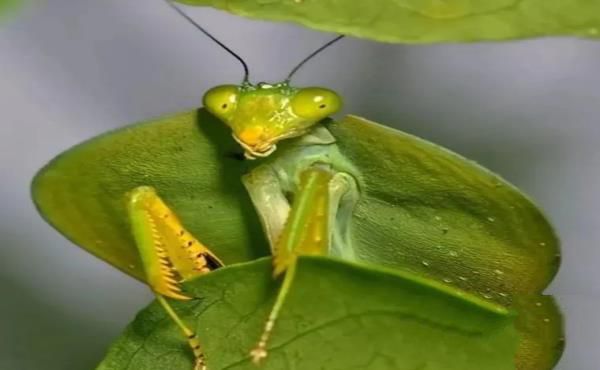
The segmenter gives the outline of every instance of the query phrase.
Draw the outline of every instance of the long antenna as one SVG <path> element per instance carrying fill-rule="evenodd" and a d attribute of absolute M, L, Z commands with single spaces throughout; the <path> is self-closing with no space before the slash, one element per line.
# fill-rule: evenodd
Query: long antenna
<path fill-rule="evenodd" d="M 305 64 L 314 57 L 324 50 L 344 37 L 346 35 L 340 35 L 329 41 L 317 49 L 300 62 L 299 64 L 294 67 L 285 80 L 286 83 L 290 81 L 293 75 Z"/>
<path fill-rule="evenodd" d="M 244 70 L 244 76 L 243 83 L 249 83 L 249 69 L 247 65 L 241 56 L 240 56 L 219 40 L 200 25 L 196 22 L 175 4 L 173 0 L 165 0 L 166 3 L 172 8 L 180 15 L 188 21 L 199 30 L 213 41 L 220 46 L 235 58 L 241 63 Z"/>

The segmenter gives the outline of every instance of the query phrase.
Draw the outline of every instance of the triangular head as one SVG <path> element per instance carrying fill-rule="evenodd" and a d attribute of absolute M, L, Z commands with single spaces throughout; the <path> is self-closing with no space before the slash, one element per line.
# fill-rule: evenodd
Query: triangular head
<path fill-rule="evenodd" d="M 329 89 L 317 87 L 297 88 L 290 86 L 288 82 L 274 84 L 262 83 L 255 85 L 247 83 L 240 85 L 223 85 L 212 88 L 206 92 L 203 99 L 204 107 L 231 128 L 234 139 L 244 148 L 246 157 L 252 159 L 259 157 L 266 157 L 275 151 L 278 142 L 284 139 L 301 136 L 321 120 L 339 111 L 342 105 L 342 100 L 337 93 Z"/>

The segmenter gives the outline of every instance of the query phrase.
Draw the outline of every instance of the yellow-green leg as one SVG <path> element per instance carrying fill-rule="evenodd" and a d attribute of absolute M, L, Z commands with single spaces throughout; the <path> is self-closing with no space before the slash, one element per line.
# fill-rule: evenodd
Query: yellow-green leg
<path fill-rule="evenodd" d="M 202 351 L 200 342 L 197 337 L 196 333 L 185 325 L 185 324 L 177 314 L 165 298 L 158 294 L 156 296 L 157 300 L 162 306 L 171 318 L 177 325 L 181 330 L 183 334 L 187 339 L 189 345 L 194 355 L 195 359 L 195 365 L 194 370 L 207 370 L 204 353 Z"/>
<path fill-rule="evenodd" d="M 330 219 L 329 215 L 330 199 L 329 184 L 334 175 L 327 167 L 318 165 L 304 171 L 300 177 L 300 183 L 286 223 L 274 249 L 274 276 L 285 275 L 274 304 L 265 324 L 263 332 L 256 346 L 251 352 L 253 362 L 258 363 L 268 355 L 267 346 L 278 316 L 292 285 L 296 269 L 297 257 L 301 255 L 327 255 L 329 246 L 331 232 L 329 226 Z"/>
<path fill-rule="evenodd" d="M 147 282 L 156 295 L 157 299 L 168 314 L 181 330 L 189 343 L 195 358 L 195 370 L 206 370 L 205 356 L 202 351 L 200 343 L 193 330 L 189 328 L 177 314 L 165 297 L 180 300 L 188 300 L 192 298 L 182 292 L 181 283 L 196 276 L 208 273 L 212 270 L 223 266 L 222 262 L 205 246 L 192 236 L 183 226 L 177 217 L 157 194 L 155 189 L 148 187 L 139 187 L 129 193 L 128 211 L 130 223 L 146 276 Z"/>

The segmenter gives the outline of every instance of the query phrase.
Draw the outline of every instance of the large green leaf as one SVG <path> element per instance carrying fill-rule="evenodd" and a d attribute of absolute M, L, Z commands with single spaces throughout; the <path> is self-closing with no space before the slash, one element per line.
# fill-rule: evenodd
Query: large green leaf
<path fill-rule="evenodd" d="M 55 158 L 35 176 L 32 186 L 32 196 L 40 212 L 48 222 L 73 242 L 139 280 L 144 278 L 141 264 L 128 222 L 125 198 L 126 193 L 140 185 L 154 186 L 180 217 L 188 229 L 210 247 L 226 264 L 249 260 L 269 254 L 265 240 L 253 207 L 240 180 L 242 174 L 247 171 L 247 163 L 236 159 L 234 154 L 241 151 L 223 124 L 203 111 L 190 111 L 108 133 L 77 146 Z"/>
<path fill-rule="evenodd" d="M 499 40 L 554 35 L 567 35 L 600 38 L 600 2 L 593 0 L 365 0 L 361 1 L 353 0 L 178 0 L 185 4 L 216 7 L 235 14 L 255 18 L 280 21 L 293 21 L 312 28 L 387 42 L 417 43 L 474 41 L 479 40 Z"/>
<path fill-rule="evenodd" d="M 328 127 L 338 140 L 337 145 L 342 155 L 360 169 L 361 198 L 354 212 L 353 239 L 359 258 L 381 265 L 395 267 L 457 287 L 476 295 L 514 308 L 520 313 L 517 327 L 522 333 L 517 359 L 518 370 L 540 370 L 552 368 L 562 353 L 563 337 L 561 315 L 554 301 L 541 294 L 556 274 L 560 261 L 559 241 L 547 219 L 533 202 L 513 186 L 495 174 L 455 153 L 413 136 L 358 117 L 350 116 L 339 122 L 333 123 Z"/>
<path fill-rule="evenodd" d="M 363 267 L 323 258 L 303 258 L 300 262 L 296 279 L 272 337 L 270 355 L 260 369 L 333 370 L 406 370 L 424 369 L 431 370 L 512 370 L 516 339 L 512 315 L 502 307 L 464 294 L 451 288 L 408 274 Z M 248 353 L 258 338 L 274 298 L 276 285 L 272 280 L 270 259 L 262 260 L 222 269 L 187 284 L 186 288 L 202 300 L 177 304 L 176 310 L 184 314 L 187 321 L 194 324 L 205 347 L 209 370 L 234 369 L 257 369 L 249 361 Z M 136 319 L 113 345 L 98 370 L 192 370 L 191 354 L 183 337 L 157 304 L 153 304 L 138 315 Z"/>
<path fill-rule="evenodd" d="M 349 117 L 328 126 L 338 141 L 333 151 L 353 162 L 361 190 L 361 198 L 354 214 L 352 238 L 359 259 L 372 264 L 386 265 L 456 287 L 507 306 L 514 306 L 521 314 L 519 320 L 529 319 L 517 327 L 528 332 L 522 338 L 517 358 L 521 370 L 549 369 L 560 355 L 562 331 L 560 314 L 553 301 L 542 311 L 534 304 L 544 298 L 540 295 L 555 273 L 560 259 L 557 240 L 547 220 L 531 201 L 508 183 L 477 165 L 436 145 L 357 117 Z M 262 230 L 239 178 L 258 162 L 239 161 L 234 154 L 241 152 L 225 126 L 201 110 L 176 115 L 119 130 L 91 140 L 66 152 L 49 163 L 35 178 L 32 189 L 34 199 L 40 211 L 51 224 L 77 244 L 133 276 L 143 279 L 139 258 L 126 217 L 124 195 L 137 185 L 153 185 L 179 215 L 187 228 L 228 264 L 250 260 L 268 253 Z M 295 141 L 283 142 L 269 162 L 293 154 Z M 516 301 L 529 303 L 520 306 Z"/>

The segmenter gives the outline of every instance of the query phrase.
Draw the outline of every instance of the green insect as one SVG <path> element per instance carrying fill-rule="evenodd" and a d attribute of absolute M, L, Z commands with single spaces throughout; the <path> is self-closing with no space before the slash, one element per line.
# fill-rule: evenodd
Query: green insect
<path fill-rule="evenodd" d="M 550 369 L 559 358 L 562 346 L 561 317 L 554 303 L 541 295 L 559 266 L 558 242 L 550 225 L 530 200 L 497 176 L 451 152 L 407 134 L 350 115 L 338 123 L 326 118 L 342 109 L 340 95 L 322 87 L 295 88 L 290 82 L 291 76 L 307 61 L 341 37 L 334 39 L 303 60 L 282 83 L 252 85 L 248 80 L 248 69 L 243 60 L 188 17 L 178 7 L 168 4 L 238 59 L 246 69 L 242 85 L 223 85 L 208 90 L 203 97 L 204 109 L 175 115 L 110 133 L 76 147 L 56 158 L 37 174 L 32 186 L 33 198 L 41 214 L 67 238 L 130 275 L 147 282 L 171 318 L 180 327 L 194 353 L 196 370 L 208 368 L 201 344 L 202 333 L 195 334 L 169 304 L 168 299 L 190 300 L 180 283 L 228 264 L 249 260 L 270 253 L 260 247 L 268 244 L 273 257 L 274 277 L 283 279 L 277 299 L 251 354 L 256 364 L 268 356 L 269 338 L 276 329 L 277 317 L 293 284 L 297 258 L 303 255 L 325 255 L 357 262 L 382 265 L 411 271 L 517 311 L 519 315 L 516 326 L 521 335 L 516 361 L 517 369 Z"/>

